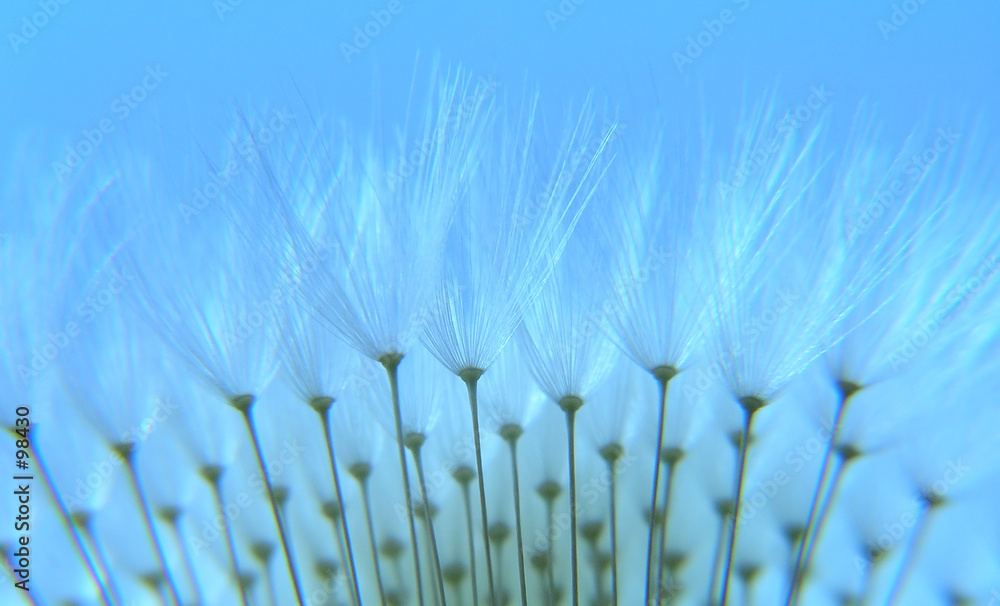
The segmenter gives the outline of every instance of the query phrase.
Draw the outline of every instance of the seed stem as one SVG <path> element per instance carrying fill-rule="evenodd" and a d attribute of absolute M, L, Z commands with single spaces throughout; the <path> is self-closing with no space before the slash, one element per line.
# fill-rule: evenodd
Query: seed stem
<path fill-rule="evenodd" d="M 204 465 L 201 470 L 201 476 L 211 486 L 217 510 L 225 528 L 227 549 L 234 582 L 235 582 L 240 593 L 242 606 L 250 606 L 245 584 L 239 567 L 232 530 L 225 508 L 221 488 L 221 481 L 222 467 L 212 465 Z"/>
<path fill-rule="evenodd" d="M 353 604 L 360 606 L 361 602 L 360 592 L 352 543 L 346 513 L 346 508 L 342 493 L 341 484 L 336 463 L 335 450 L 333 441 L 329 416 L 333 400 L 330 398 L 330 405 L 327 405 L 325 410 L 315 409 L 321 418 L 331 471 L 337 499 L 340 506 L 340 523 L 347 552 L 348 571 L 350 576 Z"/>
<path fill-rule="evenodd" d="M 569 482 L 571 513 L 571 559 L 572 581 L 572 606 L 579 606 L 578 567 L 578 519 L 576 485 L 575 454 L 575 416 L 578 408 L 564 407 L 567 424 L 568 446 Z"/>
<path fill-rule="evenodd" d="M 123 601 L 114 576 L 110 573 L 110 566 L 103 549 L 93 533 L 90 514 L 83 512 L 74 512 L 72 515 L 80 529 L 85 540 L 90 543 L 92 549 L 96 556 L 101 575 L 109 588 L 115 604 L 121 604 Z M 103 584 L 99 584 L 99 586 L 103 589 Z"/>
<path fill-rule="evenodd" d="M 732 516 L 729 547 L 723 575 L 723 582 L 720 602 L 721 606 L 727 606 L 728 591 L 732 568 L 732 564 L 738 538 L 738 527 L 739 515 L 746 464 L 747 454 L 749 446 L 753 418 L 756 411 L 766 404 L 765 400 L 751 396 L 741 398 L 741 404 L 744 409 L 744 424 L 739 459 L 734 504 Z"/>
<path fill-rule="evenodd" d="M 134 461 L 134 444 L 123 444 L 113 447 L 124 460 L 134 494 L 142 510 L 145 528 L 150 539 L 155 548 L 159 565 L 163 576 L 168 586 L 171 598 L 177 606 L 181 606 L 182 602 L 174 579 L 166 562 L 165 554 L 162 543 L 155 529 L 149 504 L 144 490 L 138 476 Z"/>
<path fill-rule="evenodd" d="M 464 477 L 456 478 L 461 485 L 466 520 L 470 569 L 470 582 L 474 606 L 478 606 L 479 602 L 477 587 L 476 558 L 476 553 L 474 541 L 474 532 L 472 518 L 471 496 L 470 482 L 471 484 L 471 470 Z"/>
<path fill-rule="evenodd" d="M 272 606 L 277 606 L 278 604 L 275 584 L 273 576 L 273 572 L 270 565 L 271 559 L 270 552 L 268 555 L 263 557 L 257 558 L 264 573 L 265 588 L 268 596 L 269 604 Z"/>
<path fill-rule="evenodd" d="M 89 556 L 79 532 L 73 523 L 71 515 L 62 497 L 56 490 L 52 479 L 41 453 L 32 439 L 29 446 L 29 452 L 33 456 L 41 474 L 45 485 L 57 506 L 62 521 L 72 538 L 76 551 L 87 568 L 90 579 L 100 593 L 102 601 L 106 606 L 121 602 L 119 594 L 115 596 L 115 602 L 112 601 L 107 589 L 98 574 L 93 559 Z M 110 577 L 106 577 L 109 583 L 111 583 Z"/>
<path fill-rule="evenodd" d="M 875 569 L 880 563 L 882 559 L 878 558 L 868 563 L 863 570 L 858 601 L 859 606 L 863 606 L 869 603 L 871 594 L 874 588 Z"/>
<path fill-rule="evenodd" d="M 553 538 L 555 534 L 555 519 L 554 500 L 546 500 L 546 506 L 548 526 L 547 533 L 547 569 L 546 567 L 550 603 L 555 604 L 557 595 L 554 572 L 555 552 L 553 544 Z"/>
<path fill-rule="evenodd" d="M 290 547 L 284 523 L 278 508 L 278 504 L 272 482 L 265 463 L 256 428 L 252 416 L 252 395 L 249 403 L 239 401 L 238 396 L 234 405 L 242 414 L 253 444 L 259 470 L 265 481 L 268 493 L 273 518 L 277 526 L 286 563 L 297 601 L 300 606 L 304 603 L 303 596 L 292 551 Z"/>
<path fill-rule="evenodd" d="M 190 584 L 196 599 L 196 604 L 206 604 L 198 580 L 188 544 L 183 539 L 180 530 L 180 510 L 175 508 L 170 507 L 161 510 L 161 516 L 167 523 L 176 541 L 180 548 L 186 573 L 189 579 Z"/>
<path fill-rule="evenodd" d="M 720 518 L 718 536 L 713 561 L 713 566 L 709 581 L 709 589 L 707 602 L 710 606 L 716 603 L 714 599 L 716 588 L 719 584 L 719 574 L 722 566 L 722 562 L 727 536 L 727 523 L 730 515 L 730 505 L 732 502 L 728 500 L 724 500 L 717 503 L 717 508 Z"/>
<path fill-rule="evenodd" d="M 677 462 L 676 458 L 663 461 L 666 468 L 666 478 L 663 497 L 664 513 L 659 546 L 657 580 L 657 605 L 662 603 L 661 593 L 662 595 L 663 580 L 664 560 L 667 549 L 671 498 L 675 466 Z"/>
<path fill-rule="evenodd" d="M 656 516 L 660 474 L 660 454 L 662 449 L 667 409 L 669 381 L 678 373 L 673 367 L 661 366 L 653 369 L 652 373 L 658 382 L 659 390 L 659 403 L 657 441 L 654 462 L 653 478 L 650 502 L 651 519 Z M 651 523 L 648 537 L 647 550 L 645 600 L 644 604 L 651 604 L 652 567 L 655 531 L 655 524 Z"/>
<path fill-rule="evenodd" d="M 390 386 L 396 435 L 397 450 L 404 483 L 404 489 L 412 551 L 418 599 L 420 606 L 424 606 L 423 584 L 420 566 L 419 547 L 416 530 L 411 492 L 410 482 L 404 447 L 400 402 L 398 387 L 398 367 L 403 357 L 402 354 L 387 354 L 379 360 L 386 369 Z"/>
<path fill-rule="evenodd" d="M 802 541 L 800 542 L 785 604 L 789 606 L 796 602 L 805 576 L 805 549 L 811 541 L 819 503 L 824 492 L 824 488 L 831 463 L 835 445 L 838 439 L 844 414 L 850 399 L 860 388 L 853 384 L 841 380 L 841 395 L 838 401 L 831 430 L 827 442 L 820 473 L 812 498 Z"/>
<path fill-rule="evenodd" d="M 425 520 L 428 528 L 434 561 L 438 592 L 441 600 L 442 606 L 446 606 L 446 596 L 442 569 L 431 511 L 431 505 L 428 497 L 421 454 L 421 444 L 416 444 L 409 448 L 416 465 L 422 500 Z"/>
<path fill-rule="evenodd" d="M 509 529 L 503 522 L 495 523 L 491 531 L 497 532 L 497 535 L 493 537 L 491 544 L 496 551 L 496 560 L 497 566 L 496 571 L 498 582 L 500 586 L 498 594 L 500 599 L 499 604 L 507 604 L 508 593 L 504 583 L 505 576 L 503 568 L 504 550 L 509 533 Z"/>
<path fill-rule="evenodd" d="M 817 516 L 814 530 L 808 544 L 805 548 L 805 554 L 800 566 L 795 567 L 794 573 L 798 576 L 793 577 L 795 588 L 793 596 L 793 604 L 797 604 L 809 572 L 813 556 L 823 531 L 829 510 L 834 502 L 846 468 L 852 458 L 838 458 L 838 463 L 833 475 L 827 495 L 824 497 Z M 804 535 L 802 543 L 806 541 Z"/>
<path fill-rule="evenodd" d="M 379 552 L 373 520 L 370 493 L 367 481 L 371 471 L 370 465 L 366 463 L 356 463 L 351 466 L 351 473 L 358 483 L 361 491 L 363 500 L 370 547 L 372 552 L 373 562 L 381 605 L 386 606 L 386 596 L 381 569 Z"/>
<path fill-rule="evenodd" d="M 489 528 L 482 457 L 479 416 L 478 411 L 478 398 L 477 387 L 479 379 L 484 371 L 476 368 L 469 368 L 458 373 L 467 386 L 473 423 L 473 429 L 481 510 L 482 528 L 486 558 L 491 604 L 497 604 L 497 599 L 494 582 L 492 558 L 490 551 Z"/>
<path fill-rule="evenodd" d="M 517 441 L 520 436 L 520 427 L 515 426 L 518 430 L 517 435 L 507 437 L 511 457 L 513 493 L 515 512 L 516 534 L 521 602 L 521 606 L 527 606 L 527 597 L 522 524 L 522 519 L 519 486 L 519 475 L 516 445 Z"/>
<path fill-rule="evenodd" d="M 609 507 L 609 521 L 611 548 L 611 570 L 612 592 L 612 602 L 614 606 L 618 605 L 618 568 L 617 512 L 617 462 L 625 451 L 620 444 L 609 444 L 601 449 L 600 454 L 607 464 L 610 482 Z"/>
<path fill-rule="evenodd" d="M 919 514 L 911 540 L 904 553 L 903 560 L 893 581 L 886 604 L 888 606 L 896 604 L 905 587 L 909 576 L 918 557 L 919 552 L 926 537 L 932 512 L 935 505 L 931 503 L 925 503 Z"/>
<path fill-rule="evenodd" d="M 338 511 L 336 517 L 327 516 L 331 526 L 341 563 L 348 561 L 347 552 L 344 543 L 343 534 L 341 530 L 341 523 L 339 519 L 343 514 L 339 503 L 330 502 L 321 506 L 324 510 L 329 506 L 335 505 Z M 335 571 L 329 579 L 324 579 L 324 582 L 328 582 L 336 578 L 337 574 Z M 351 598 L 353 601 L 354 596 L 352 594 Z M 356 605 L 358 603 L 351 602 Z M 345 572 L 345 577 L 348 575 Z"/>

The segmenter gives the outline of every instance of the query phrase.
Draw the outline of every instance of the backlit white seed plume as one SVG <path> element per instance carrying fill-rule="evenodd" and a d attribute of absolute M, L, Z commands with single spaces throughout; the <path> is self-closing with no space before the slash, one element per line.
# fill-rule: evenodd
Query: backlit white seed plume
<path fill-rule="evenodd" d="M 836 315 L 829 322 L 837 328 L 828 336 L 833 346 L 828 358 L 838 394 L 825 453 L 790 586 L 788 602 L 793 603 L 815 544 L 813 532 L 818 531 L 824 516 L 819 503 L 829 500 L 834 484 L 825 484 L 836 454 L 839 463 L 835 477 L 839 477 L 849 459 L 838 456 L 841 422 L 855 396 L 875 381 L 889 379 L 904 370 L 907 363 L 898 350 L 898 343 L 909 337 L 918 321 L 929 315 L 916 301 L 935 300 L 941 295 L 921 296 L 923 288 L 940 292 L 946 268 L 957 257 L 953 243 L 939 241 L 939 233 L 955 233 L 947 228 L 952 203 L 958 192 L 945 166 L 937 166 L 938 171 L 914 170 L 913 158 L 927 136 L 918 130 L 895 156 L 882 150 L 889 148 L 875 128 L 875 115 L 859 109 L 833 181 L 830 198 L 834 220 L 842 225 L 832 231 L 826 267 L 835 269 L 827 279 L 833 285 L 830 306 Z M 943 304 L 930 313 L 945 313 Z M 912 358 L 917 352 L 907 347 L 907 357 Z M 952 150 L 952 158 L 961 157 L 959 150 Z M 922 268 L 918 272 L 905 271 L 918 265 Z M 941 134 L 932 135 L 941 143 Z"/>
<path fill-rule="evenodd" d="M 603 132 L 595 130 L 593 113 L 587 104 L 578 114 L 573 111 L 561 139 L 546 142 L 536 122 L 537 99 L 526 99 L 521 107 L 499 117 L 484 136 L 490 139 L 462 201 L 457 206 L 454 223 L 448 237 L 444 283 L 430 309 L 423 341 L 450 371 L 458 373 L 468 369 L 486 370 L 506 344 L 555 266 L 610 160 L 604 148 L 614 134 L 615 124 Z"/>
<path fill-rule="evenodd" d="M 605 224 L 598 241 L 608 257 L 612 259 L 607 299 L 601 304 L 602 326 L 623 351 L 656 380 L 660 388 L 657 445 L 652 454 L 654 463 L 650 511 L 658 511 L 661 468 L 659 464 L 667 413 L 667 393 L 670 382 L 688 361 L 700 337 L 699 324 L 706 314 L 708 293 L 700 274 L 709 243 L 694 229 L 696 212 L 710 192 L 710 164 L 704 144 L 707 134 L 685 125 L 667 127 L 663 124 L 635 145 L 627 146 L 624 161 L 618 165 L 610 195 L 614 201 L 611 220 Z M 647 540 L 647 579 L 652 580 L 654 535 L 652 525 Z"/>
<path fill-rule="evenodd" d="M 430 309 L 422 342 L 450 370 L 458 375 L 468 386 L 476 446 L 482 523 L 491 600 L 497 600 L 487 532 L 489 528 L 481 452 L 477 381 L 503 349 L 553 269 L 607 165 L 603 152 L 615 126 L 602 134 L 593 134 L 593 115 L 588 103 L 578 115 L 573 112 L 562 136 L 553 143 L 543 142 L 536 123 L 537 99 L 526 99 L 520 108 L 498 116 L 485 135 L 491 144 L 477 160 L 477 169 L 469 181 L 466 196 L 459 205 L 448 240 L 444 280 Z"/>
<path fill-rule="evenodd" d="M 585 230 L 571 245 L 572 256 L 558 268 L 525 318 L 520 335 L 521 344 L 533 374 L 542 390 L 566 415 L 568 436 L 569 488 L 571 519 L 571 559 L 573 604 L 579 604 L 577 532 L 577 497 L 575 441 L 575 416 L 611 370 L 619 353 L 613 344 L 595 324 L 593 316 L 600 306 L 600 289 L 586 287 L 587 277 L 599 272 L 595 261 L 587 258 L 585 245 L 591 234 Z M 598 217 L 590 217 L 595 223 Z"/>
<path fill-rule="evenodd" d="M 687 361 L 697 343 L 700 317 L 705 313 L 707 295 L 700 272 L 707 243 L 695 229 L 696 210 L 709 193 L 710 170 L 708 153 L 701 142 L 707 133 L 691 132 L 689 127 L 671 128 L 664 126 L 655 130 L 642 145 L 626 145 L 627 152 L 617 166 L 609 194 L 614 198 L 611 221 L 606 222 L 599 242 L 611 259 L 611 283 L 608 289 L 608 305 L 602 307 L 611 338 L 640 366 L 650 372 L 664 366 L 679 370 Z"/>
<path fill-rule="evenodd" d="M 440 275 L 444 241 L 455 201 L 465 186 L 484 115 L 483 98 L 463 73 L 435 74 L 425 98 L 407 110 L 415 110 L 387 147 L 375 137 L 333 150 L 321 138 L 305 183 L 316 188 L 304 199 L 321 199 L 319 214 L 313 222 L 308 215 L 299 221 L 290 221 L 297 257 L 317 257 L 318 243 L 330 243 L 328 255 L 304 282 L 301 297 L 325 326 L 361 353 L 382 363 L 388 373 L 399 457 L 407 503 L 415 577 L 420 604 L 424 601 L 408 471 L 406 467 L 397 379 L 398 365 L 419 337 Z M 287 185 L 281 195 L 279 216 L 288 217 L 296 212 L 295 184 Z M 414 159 L 411 144 L 425 152 Z"/>
<path fill-rule="evenodd" d="M 774 397 L 787 382 L 820 354 L 827 335 L 831 330 L 830 287 L 823 279 L 828 271 L 823 266 L 823 240 L 828 228 L 819 212 L 813 209 L 822 202 L 818 196 L 808 196 L 814 175 L 800 165 L 792 165 L 782 181 L 768 181 L 771 185 L 759 184 L 758 191 L 738 193 L 720 209 L 715 244 L 716 271 L 712 280 L 718 286 L 710 305 L 714 327 L 714 355 L 720 364 L 727 386 L 737 398 L 756 397 L 766 401 Z M 807 162 L 801 157 L 796 163 Z"/>
<path fill-rule="evenodd" d="M 705 268 L 714 287 L 709 308 L 712 322 L 711 355 L 719 365 L 725 385 L 745 411 L 735 494 L 735 511 L 740 511 L 740 497 L 752 422 L 756 412 L 771 401 L 785 385 L 828 347 L 838 310 L 832 308 L 832 268 L 825 264 L 833 235 L 819 182 L 821 163 L 818 157 L 818 129 L 813 129 L 803 137 L 791 135 L 781 143 L 775 159 L 738 188 L 724 189 L 712 201 L 715 217 L 709 231 L 714 251 L 712 261 Z M 730 164 L 735 166 L 766 138 L 763 126 L 772 120 L 766 105 L 742 118 L 747 132 L 738 138 Z M 731 516 L 731 539 L 722 574 L 720 602 L 727 604 L 739 516 Z"/>
<path fill-rule="evenodd" d="M 504 426 L 516 425 L 523 433 L 536 418 L 545 402 L 545 396 L 539 389 L 526 363 L 524 355 L 516 340 L 511 340 L 492 366 L 489 373 L 484 374 L 479 387 L 485 415 L 483 421 L 487 428 L 503 438 Z"/>
<path fill-rule="evenodd" d="M 405 124 L 387 150 L 376 139 L 352 135 L 349 144 L 336 144 L 345 137 L 338 131 L 328 133 L 314 146 L 306 181 L 313 188 L 303 195 L 290 188 L 289 201 L 300 206 L 319 206 L 318 216 L 304 215 L 304 231 L 296 236 L 301 255 L 320 258 L 319 267 L 307 276 L 300 294 L 326 326 L 364 355 L 376 360 L 383 356 L 406 354 L 420 335 L 440 274 L 445 234 L 457 199 L 468 177 L 470 155 L 476 148 L 483 111 L 477 102 L 471 109 L 460 110 L 467 98 L 476 98 L 471 79 L 460 72 L 434 77 L 425 98 L 412 108 L 414 125 Z M 421 162 L 411 167 L 407 153 L 414 137 L 426 148 Z M 327 254 L 321 258 L 314 252 L 327 242 Z"/>

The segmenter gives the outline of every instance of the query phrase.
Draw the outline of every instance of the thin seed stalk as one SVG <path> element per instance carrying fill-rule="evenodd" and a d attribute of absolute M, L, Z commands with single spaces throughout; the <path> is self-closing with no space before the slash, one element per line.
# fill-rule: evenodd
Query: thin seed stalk
<path fill-rule="evenodd" d="M 348 570 L 351 581 L 351 585 L 353 604 L 360 606 L 361 602 L 360 592 L 352 543 L 349 528 L 347 521 L 345 503 L 343 498 L 337 466 L 329 416 L 331 407 L 327 405 L 325 411 L 315 409 L 321 418 L 332 476 L 338 502 L 341 510 L 340 517 L 340 524 L 347 552 L 347 558 Z"/>
<path fill-rule="evenodd" d="M 522 522 L 521 508 L 519 486 L 519 477 L 516 444 L 520 433 L 516 435 L 508 437 L 509 450 L 511 455 L 513 494 L 515 510 L 516 534 L 521 602 L 521 606 L 527 606 L 527 597 Z"/>
<path fill-rule="evenodd" d="M 738 467 L 734 504 L 732 516 L 729 547 L 724 568 L 720 601 L 721 606 L 727 606 L 729 584 L 731 576 L 733 559 L 738 539 L 738 525 L 747 455 L 750 439 L 753 418 L 756 411 L 765 404 L 764 400 L 754 397 L 746 397 L 741 399 L 741 403 L 744 409 L 744 425 Z"/>
<path fill-rule="evenodd" d="M 793 595 L 793 604 L 797 604 L 805 584 L 805 578 L 808 574 L 817 545 L 821 538 L 828 512 L 835 498 L 849 460 L 841 459 L 833 475 L 827 495 L 823 498 L 815 524 L 815 529 L 809 540 L 809 544 L 805 546 L 804 553 L 801 563 L 797 565 L 793 572 L 797 576 L 793 577 L 794 590 Z M 804 534 L 802 544 L 805 544 L 806 538 Z M 800 553 L 802 548 L 800 544 Z"/>
<path fill-rule="evenodd" d="M 430 573 L 432 582 L 430 584 L 432 592 L 433 604 L 441 604 L 444 595 L 440 593 L 440 586 L 434 581 L 436 578 L 435 569 L 433 566 Z M 426 539 L 424 542 L 425 552 L 424 556 L 427 561 L 434 562 L 434 553 L 431 544 L 433 542 L 429 527 L 426 530 Z M 426 524 L 431 517 L 430 504 L 425 501 L 421 509 L 423 513 L 422 518 L 426 526 Z"/>
<path fill-rule="evenodd" d="M 618 567 L 617 512 L 617 463 L 624 452 L 623 447 L 617 444 L 609 444 L 601 449 L 600 454 L 607 464 L 610 482 L 609 501 L 609 521 L 611 552 L 611 570 L 612 602 L 614 606 L 618 605 Z"/>
<path fill-rule="evenodd" d="M 341 522 L 337 519 L 330 518 L 330 522 L 334 536 L 334 540 L 336 544 L 339 557 L 341 558 L 340 562 L 345 562 L 348 560 L 347 551 L 344 544 L 343 534 L 341 531 Z M 341 509 L 338 517 L 343 517 L 343 512 Z M 352 605 L 357 606 L 360 602 L 352 602 Z M 349 578 L 349 573 L 345 573 L 345 577 Z M 341 506 L 339 503 L 337 503 L 338 510 Z M 352 594 L 352 601 L 356 597 Z M 328 579 L 323 579 L 327 582 L 331 581 Z"/>
<path fill-rule="evenodd" d="M 421 447 L 417 445 L 411 448 L 411 453 L 415 461 L 421 493 L 421 497 L 424 504 L 424 515 L 428 528 L 434 561 L 435 570 L 437 582 L 437 590 L 441 600 L 442 606 L 446 606 L 446 596 L 442 569 L 431 511 L 431 506 L 428 498 L 421 454 Z"/>
<path fill-rule="evenodd" d="M 419 547 L 416 530 L 408 468 L 406 462 L 398 385 L 398 368 L 403 356 L 399 354 L 387 354 L 379 360 L 386 369 L 390 386 L 396 436 L 397 450 L 404 486 L 405 499 L 407 507 L 409 532 L 411 541 L 418 600 L 420 606 L 424 606 L 423 584 L 420 564 Z"/>
<path fill-rule="evenodd" d="M 170 593 L 170 597 L 177 606 L 181 606 L 182 602 L 174 579 L 167 564 L 163 546 L 154 526 L 151 509 L 139 478 L 134 462 L 134 446 L 130 444 L 116 446 L 119 455 L 124 459 L 133 492 L 141 508 L 147 533 L 154 546 L 161 571 Z"/>
<path fill-rule="evenodd" d="M 202 468 L 202 476 L 212 489 L 213 495 L 218 513 L 224 523 L 227 549 L 234 581 L 240 593 L 242 606 L 249 606 L 249 600 L 247 595 L 246 586 L 242 579 L 235 548 L 235 542 L 225 509 L 221 488 L 221 467 L 207 466 Z"/>
<path fill-rule="evenodd" d="M 478 408 L 478 396 L 477 389 L 478 381 L 483 373 L 482 369 L 470 368 L 462 371 L 459 375 L 467 385 L 469 399 L 473 423 L 473 430 L 477 469 L 477 475 L 480 497 L 482 528 L 487 567 L 491 604 L 497 603 L 493 572 L 492 556 L 490 552 L 489 527 L 484 477 Z"/>
<path fill-rule="evenodd" d="M 749 578 L 741 576 L 741 586 L 743 598 L 743 606 L 754 606 L 755 601 L 753 598 L 753 580 Z"/>
<path fill-rule="evenodd" d="M 588 553 L 592 576 L 594 583 L 594 593 L 593 602 L 599 604 L 604 602 L 604 596 L 602 578 L 602 572 L 599 559 L 599 551 L 595 543 L 588 543 Z"/>
<path fill-rule="evenodd" d="M 569 482 L 571 513 L 571 562 L 572 602 L 573 606 L 579 606 L 578 565 L 578 518 L 576 484 L 575 453 L 575 416 L 578 409 L 583 403 L 581 399 L 570 396 L 566 398 L 560 404 L 566 413 L 568 445 Z M 565 402 L 570 399 L 575 400 L 569 404 Z"/>
<path fill-rule="evenodd" d="M 81 515 L 75 514 L 85 539 L 91 544 L 97 560 L 104 583 L 98 583 L 103 590 L 106 582 L 114 601 L 114 605 L 124 603 L 114 577 L 110 571 L 110 566 L 107 557 L 93 533 L 88 514 Z"/>
<path fill-rule="evenodd" d="M 89 577 L 99 592 L 103 603 L 107 606 L 121 601 L 117 595 L 113 603 L 107 589 L 101 581 L 92 558 L 88 554 L 80 535 L 73 523 L 70 513 L 60 494 L 56 491 L 55 486 L 40 452 L 32 439 L 29 446 L 29 452 L 33 456 L 42 475 L 43 481 L 58 508 L 61 520 L 66 527 L 73 540 L 75 549 L 87 568 Z"/>
<path fill-rule="evenodd" d="M 715 594 L 716 588 L 719 584 L 719 574 L 722 567 L 723 554 L 725 550 L 726 539 L 727 535 L 726 530 L 729 516 L 728 512 L 723 512 L 720 507 L 720 517 L 719 530 L 713 560 L 713 565 L 709 580 L 709 587 L 707 604 L 711 605 L 716 603 L 713 600 Z"/>
<path fill-rule="evenodd" d="M 363 474 L 359 473 L 353 474 L 357 481 L 361 490 L 365 513 L 368 535 L 379 594 L 381 605 L 386 606 L 386 596 L 381 569 L 379 552 L 373 520 L 370 494 L 367 479 L 371 468 L 365 465 Z"/>
<path fill-rule="evenodd" d="M 863 606 L 869 603 L 871 595 L 874 589 L 875 569 L 881 561 L 879 559 L 868 564 L 863 571 L 858 600 L 859 606 Z"/>
<path fill-rule="evenodd" d="M 177 543 L 180 547 L 186 573 L 189 578 L 190 583 L 196 599 L 196 604 L 203 604 L 205 603 L 195 569 L 188 544 L 183 539 L 180 530 L 178 517 L 171 516 L 166 520 Z"/>
<path fill-rule="evenodd" d="M 831 432 L 825 450 L 820 473 L 812 498 L 802 541 L 800 543 L 785 603 L 789 606 L 797 601 L 797 596 L 801 589 L 801 583 L 804 578 L 805 562 L 805 550 L 811 539 L 821 496 L 824 492 L 824 488 L 834 452 L 834 448 L 839 436 L 842 419 L 848 403 L 851 397 L 860 388 L 841 381 L 841 396 L 838 401 Z"/>
<path fill-rule="evenodd" d="M 296 596 L 297 602 L 300 606 L 304 603 L 302 592 L 293 553 L 290 547 L 284 523 L 275 497 L 274 488 L 267 470 L 255 425 L 252 418 L 251 409 L 253 401 L 251 396 L 246 396 L 249 400 L 238 401 L 243 396 L 238 396 L 234 405 L 242 414 L 253 444 L 259 470 L 265 481 L 268 493 L 273 518 L 277 526 L 286 564 Z"/>
<path fill-rule="evenodd" d="M 657 509 L 660 473 L 660 454 L 662 449 L 667 407 L 669 382 L 676 374 L 676 369 L 668 366 L 656 367 L 652 372 L 657 380 L 659 388 L 659 403 L 657 441 L 655 455 L 652 487 L 650 501 L 650 508 L 651 516 L 655 516 Z M 650 604 L 652 585 L 652 568 L 655 532 L 655 524 L 650 524 L 647 546 L 646 578 L 645 597 L 644 604 Z"/>
<path fill-rule="evenodd" d="M 479 602 L 476 584 L 477 580 L 476 567 L 476 560 L 474 540 L 474 531 L 472 519 L 472 513 L 470 489 L 469 482 L 462 482 L 462 493 L 466 520 L 470 569 L 470 582 L 474 606 L 478 606 Z"/>
<path fill-rule="evenodd" d="M 618 606 L 618 576 L 617 521 L 616 504 L 617 480 L 613 464 L 610 476 L 610 510 L 609 512 L 610 524 L 612 567 L 612 602 L 614 606 Z"/>
<path fill-rule="evenodd" d="M 789 544 L 789 550 L 790 554 L 787 566 L 788 567 L 789 579 L 793 579 L 794 577 L 797 566 L 797 553 L 805 531 L 797 532 L 797 529 L 789 527 L 785 530 L 787 539 Z"/>
<path fill-rule="evenodd" d="M 886 604 L 888 606 L 896 604 L 905 586 L 926 536 L 932 511 L 934 504 L 929 503 L 920 510 L 910 544 L 904 552 L 903 560 L 893 581 Z"/>
<path fill-rule="evenodd" d="M 278 606 L 275 583 L 273 576 L 273 572 L 271 569 L 270 560 L 260 562 L 264 572 L 265 585 L 269 599 L 269 604 L 272 606 Z"/>
<path fill-rule="evenodd" d="M 548 562 L 546 571 L 547 575 L 549 602 L 555 604 L 557 596 L 554 572 L 554 558 L 555 552 L 553 544 L 553 538 L 555 534 L 555 520 L 554 501 L 548 499 L 546 503 L 547 521 L 548 525 L 547 532 L 547 552 Z"/>
<path fill-rule="evenodd" d="M 662 603 L 663 571 L 664 567 L 664 560 L 667 549 L 670 506 L 671 497 L 676 460 L 665 461 L 666 471 L 666 477 L 663 500 L 664 508 L 664 519 L 661 528 L 661 532 L 658 555 L 657 586 L 657 605 Z"/>
<path fill-rule="evenodd" d="M 503 567 L 503 551 L 506 543 L 499 541 L 493 541 L 492 543 L 496 549 L 497 575 L 500 586 L 500 590 L 499 592 L 501 605 L 506 602 L 507 591 L 503 583 L 505 578 Z"/>

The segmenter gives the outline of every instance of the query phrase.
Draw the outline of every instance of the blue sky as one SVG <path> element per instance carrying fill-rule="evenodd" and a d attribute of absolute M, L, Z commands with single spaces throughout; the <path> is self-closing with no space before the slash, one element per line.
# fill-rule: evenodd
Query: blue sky
<path fill-rule="evenodd" d="M 617 3 L 606 0 L 486 3 L 397 0 L 395 15 L 349 63 L 340 47 L 389 3 L 378 0 L 359 3 L 180 0 L 169 3 L 67 0 L 50 0 L 51 18 L 37 17 L 46 1 L 6 1 L 0 11 L 0 30 L 5 38 L 0 57 L 0 140 L 28 139 L 42 156 L 56 152 L 107 117 L 117 121 L 112 103 L 141 83 L 148 66 L 159 66 L 168 75 L 123 121 L 130 130 L 160 124 L 175 135 L 210 143 L 228 127 L 233 108 L 251 109 L 303 99 L 317 112 L 331 111 L 354 122 L 370 118 L 376 74 L 386 107 L 406 94 L 417 50 L 503 82 L 537 82 L 546 105 L 556 111 L 594 89 L 599 100 L 622 110 L 623 120 L 646 113 L 667 100 L 684 105 L 718 102 L 735 105 L 772 87 L 791 105 L 808 96 L 811 85 L 824 85 L 834 92 L 836 111 L 848 117 L 862 98 L 883 107 L 886 123 L 903 134 L 936 114 L 958 122 L 999 105 L 1000 45 L 994 26 L 1000 19 L 1000 3 L 981 0 L 957 4 L 934 0 L 803 3 L 756 0 L 715 0 L 684 7 L 678 2 Z M 728 21 L 701 53 L 680 72 L 675 57 L 727 11 Z M 912 12 L 896 30 L 880 30 L 879 21 L 892 22 L 894 7 Z M 31 37 L 25 36 L 24 22 L 43 23 Z"/>

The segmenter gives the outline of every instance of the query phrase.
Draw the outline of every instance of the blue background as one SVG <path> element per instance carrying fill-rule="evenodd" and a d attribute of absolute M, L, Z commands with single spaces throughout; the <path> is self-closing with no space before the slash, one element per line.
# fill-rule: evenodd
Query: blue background
<path fill-rule="evenodd" d="M 0 28 L 5 38 L 0 56 L 0 141 L 28 140 L 41 157 L 58 159 L 63 147 L 110 115 L 113 101 L 139 83 L 147 66 L 159 66 L 170 75 L 109 138 L 122 138 L 121 132 L 158 124 L 174 134 L 208 143 L 231 126 L 232 108 L 254 109 L 301 99 L 313 112 L 331 111 L 356 123 L 371 117 L 376 76 L 385 106 L 405 97 L 418 51 L 504 83 L 536 82 L 545 105 L 557 111 L 594 89 L 598 100 L 620 108 L 623 121 L 668 103 L 737 105 L 772 88 L 789 106 L 804 101 L 812 85 L 824 85 L 834 93 L 837 114 L 848 117 L 863 98 L 876 103 L 891 132 L 907 133 L 939 113 L 959 122 L 997 106 L 1000 71 L 1000 3 L 983 1 L 955 3 L 928 0 L 885 40 L 877 23 L 891 18 L 894 2 L 800 3 L 754 0 L 683 3 L 633 3 L 585 0 L 566 19 L 551 26 L 546 11 L 559 11 L 559 1 L 489 3 L 400 0 L 403 10 L 349 63 L 340 49 L 387 2 L 341 3 L 310 1 L 280 3 L 246 0 L 221 15 L 212 1 L 136 2 L 91 2 L 71 0 L 15 52 L 8 34 L 20 34 L 23 19 L 38 11 L 38 2 L 9 0 L 0 9 Z M 672 57 L 726 8 L 736 17 L 692 65 L 679 72 Z"/>

